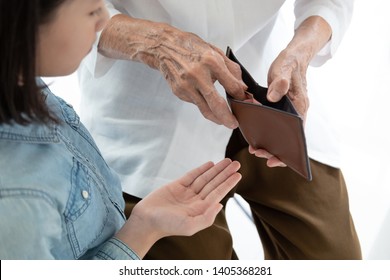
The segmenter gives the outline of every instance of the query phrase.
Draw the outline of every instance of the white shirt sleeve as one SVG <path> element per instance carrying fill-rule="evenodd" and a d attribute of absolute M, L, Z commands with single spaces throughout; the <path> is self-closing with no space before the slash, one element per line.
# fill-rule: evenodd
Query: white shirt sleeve
<path fill-rule="evenodd" d="M 350 23 L 352 15 L 354 0 L 296 0 L 294 10 L 296 19 L 295 24 L 295 29 L 307 18 L 315 15 L 320 16 L 328 22 L 332 30 L 332 35 L 331 39 L 313 59 L 311 63 L 312 66 L 320 66 L 333 56 L 337 49 Z"/>
<path fill-rule="evenodd" d="M 116 59 L 112 59 L 102 55 L 98 51 L 98 45 L 102 31 L 97 34 L 97 38 L 94 44 L 90 53 L 84 58 L 83 62 L 83 66 L 85 66 L 96 79 L 104 75 L 112 66 L 115 63 Z M 105 1 L 107 9 L 111 18 L 116 15 L 121 13 L 108 1 Z"/>

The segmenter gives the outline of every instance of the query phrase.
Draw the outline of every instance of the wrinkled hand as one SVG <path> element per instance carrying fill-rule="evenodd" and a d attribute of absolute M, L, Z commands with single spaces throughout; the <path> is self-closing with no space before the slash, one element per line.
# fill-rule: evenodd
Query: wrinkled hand
<path fill-rule="evenodd" d="M 301 55 L 285 50 L 279 54 L 279 55 L 271 65 L 268 75 L 268 92 L 267 99 L 272 102 L 278 102 L 285 94 L 289 97 L 297 111 L 304 120 L 306 119 L 306 115 L 309 107 L 309 101 L 307 93 L 306 71 L 308 66 L 307 63 L 302 61 Z"/>
<path fill-rule="evenodd" d="M 138 61 L 160 71 L 168 82 L 174 94 L 182 100 L 193 103 L 197 106 L 204 117 L 218 124 L 222 124 L 229 128 L 235 128 L 239 125 L 236 119 L 229 109 L 227 102 L 216 90 L 214 84 L 217 80 L 233 98 L 240 100 L 245 98 L 244 92 L 247 88 L 242 79 L 239 65 L 227 58 L 221 50 L 203 40 L 198 36 L 192 33 L 182 31 L 168 24 L 133 18 L 119 14 L 111 18 L 101 35 L 98 46 L 99 53 L 112 58 Z"/>
<path fill-rule="evenodd" d="M 238 162 L 233 162 L 229 159 L 225 159 L 214 165 L 211 161 L 191 171 L 181 178 L 154 191 L 139 202 L 134 208 L 128 220 L 124 226 L 115 236 L 131 248 L 142 258 L 156 241 L 164 237 L 176 235 L 189 236 L 212 225 L 217 214 L 222 208 L 220 202 L 239 181 L 242 176 L 237 172 L 240 167 Z"/>
<path fill-rule="evenodd" d="M 159 47 L 155 49 L 159 52 L 158 57 L 157 67 L 163 74 L 171 87 L 174 94 L 182 100 L 193 103 L 197 106 L 204 117 L 218 124 L 222 124 L 229 128 L 235 128 L 239 125 L 236 119 L 232 114 L 224 98 L 216 90 L 214 83 L 218 80 L 228 93 L 237 99 L 242 100 L 244 97 L 244 90 L 247 88 L 241 78 L 241 70 L 239 65 L 227 58 L 221 50 L 214 46 L 204 41 L 195 34 L 181 31 L 172 27 L 165 26 L 164 40 L 160 40 Z"/>
<path fill-rule="evenodd" d="M 230 111 L 225 99 L 217 91 L 214 84 L 217 80 L 230 95 L 239 100 L 244 99 L 244 91 L 247 87 L 241 79 L 241 70 L 239 65 L 227 58 L 221 50 L 203 40 L 198 36 L 192 33 L 182 31 L 168 24 L 133 18 L 123 15 L 115 15 L 109 22 L 103 31 L 98 44 L 99 52 L 107 57 L 138 61 L 160 71 L 168 82 L 174 94 L 182 100 L 195 104 L 200 110 L 204 117 L 218 124 L 222 124 L 230 128 L 237 128 L 238 122 Z"/>
<path fill-rule="evenodd" d="M 305 121 L 306 116 L 309 105 L 309 100 L 307 95 L 306 82 L 306 73 L 307 67 L 306 63 L 303 63 L 299 56 L 285 50 L 279 54 L 279 55 L 271 65 L 268 75 L 268 85 L 269 83 L 267 99 L 272 102 L 278 102 L 285 94 L 289 97 L 297 111 L 303 119 Z M 267 166 L 272 167 L 285 167 L 286 165 L 276 157 L 274 155 L 263 149 L 254 149 L 253 147 L 249 147 L 249 152 L 255 156 L 267 159 Z"/>
<path fill-rule="evenodd" d="M 284 50 L 279 55 L 271 65 L 268 75 L 268 100 L 275 102 L 279 101 L 285 94 L 289 97 L 305 123 L 307 113 L 309 106 L 309 101 L 307 93 L 306 71 L 312 59 L 318 52 L 330 39 L 332 34 L 332 30 L 329 24 L 321 16 L 312 16 L 305 19 L 295 31 L 293 38 Z M 249 152 L 259 157 L 266 158 L 268 167 L 287 166 L 273 155 L 263 149 L 256 150 L 252 147 L 249 147 Z"/>

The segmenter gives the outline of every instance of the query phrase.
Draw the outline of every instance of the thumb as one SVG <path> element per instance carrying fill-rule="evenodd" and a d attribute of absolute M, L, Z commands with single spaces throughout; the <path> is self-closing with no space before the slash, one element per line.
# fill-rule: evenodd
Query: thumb
<path fill-rule="evenodd" d="M 271 82 L 269 86 L 267 95 L 267 99 L 272 102 L 276 102 L 280 100 L 283 96 L 287 94 L 290 86 L 290 83 L 288 79 L 284 78 L 277 78 Z"/>

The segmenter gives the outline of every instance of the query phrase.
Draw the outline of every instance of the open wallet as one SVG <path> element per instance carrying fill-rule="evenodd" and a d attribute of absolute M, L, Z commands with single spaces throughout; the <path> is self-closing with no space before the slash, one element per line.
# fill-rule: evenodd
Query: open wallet
<path fill-rule="evenodd" d="M 241 133 L 249 145 L 256 149 L 262 149 L 266 150 L 278 158 L 290 168 L 311 182 L 312 178 L 310 163 L 308 156 L 302 118 L 298 114 L 289 98 L 285 95 L 279 102 L 271 102 L 266 99 L 267 89 L 259 85 L 237 59 L 229 46 L 227 49 L 227 57 L 240 65 L 242 73 L 242 78 L 244 82 L 248 87 L 247 94 L 257 101 L 242 101 L 234 99 L 227 93 L 227 99 L 232 112 L 238 121 Z"/>

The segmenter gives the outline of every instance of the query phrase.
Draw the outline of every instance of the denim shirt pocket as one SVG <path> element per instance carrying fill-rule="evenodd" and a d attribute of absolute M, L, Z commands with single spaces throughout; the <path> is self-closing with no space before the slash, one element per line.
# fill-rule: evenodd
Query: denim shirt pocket
<path fill-rule="evenodd" d="M 101 237 L 108 221 L 108 216 L 109 210 L 100 188 L 99 188 L 98 184 L 91 174 L 91 172 L 88 168 L 74 158 L 71 182 L 71 191 L 64 214 L 70 243 L 74 254 L 75 258 L 79 258 L 88 250 L 96 245 Z"/>

